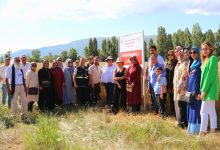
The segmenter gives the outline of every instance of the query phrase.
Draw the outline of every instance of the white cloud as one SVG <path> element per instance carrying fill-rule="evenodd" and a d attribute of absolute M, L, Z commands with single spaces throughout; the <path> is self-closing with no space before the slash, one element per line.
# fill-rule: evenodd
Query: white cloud
<path fill-rule="evenodd" d="M 145 14 L 151 12 L 155 12 L 174 11 L 183 12 L 189 14 L 217 15 L 220 15 L 220 4 L 219 0 L 193 0 L 180 1 L 170 0 L 154 0 L 156 1 L 148 0 L 15 0 L 8 0 L 5 6 L 1 12 L 0 17 L 11 18 L 20 20 L 25 21 L 48 20 L 68 20 L 85 21 L 93 19 L 116 19 L 126 15 L 135 14 Z"/>

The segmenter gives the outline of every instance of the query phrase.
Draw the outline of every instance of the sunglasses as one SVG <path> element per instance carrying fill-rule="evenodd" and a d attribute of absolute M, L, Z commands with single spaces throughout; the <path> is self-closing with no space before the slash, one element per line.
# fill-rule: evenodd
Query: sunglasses
<path fill-rule="evenodd" d="M 173 54 L 168 54 L 168 56 L 173 56 Z"/>
<path fill-rule="evenodd" d="M 20 62 L 20 60 L 15 60 L 15 62 Z"/>
<path fill-rule="evenodd" d="M 196 54 L 198 52 L 192 51 L 191 50 L 190 54 Z"/>

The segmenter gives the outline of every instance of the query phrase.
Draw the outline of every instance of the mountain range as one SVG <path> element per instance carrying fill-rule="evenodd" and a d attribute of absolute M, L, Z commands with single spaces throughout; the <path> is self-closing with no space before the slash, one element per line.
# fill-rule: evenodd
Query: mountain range
<path fill-rule="evenodd" d="M 89 42 L 89 38 L 85 38 L 87 39 L 84 39 L 73 41 L 69 43 L 63 44 L 52 46 L 48 46 L 39 48 L 27 49 L 23 49 L 15 51 L 12 53 L 12 57 L 16 56 L 27 55 L 31 56 L 31 53 L 33 49 L 37 49 L 40 50 L 41 54 L 41 57 L 43 57 L 49 54 L 49 53 L 56 54 L 60 54 L 63 50 L 67 50 L 67 51 L 71 48 L 75 48 L 80 56 L 83 56 L 83 52 L 85 47 L 88 46 Z M 112 37 L 98 37 L 96 38 L 98 43 L 98 48 L 101 48 L 102 40 L 106 39 L 110 39 Z M 148 43 L 150 38 L 152 38 L 155 44 L 157 35 L 151 35 L 149 36 L 145 36 L 144 38 L 147 43 Z"/>

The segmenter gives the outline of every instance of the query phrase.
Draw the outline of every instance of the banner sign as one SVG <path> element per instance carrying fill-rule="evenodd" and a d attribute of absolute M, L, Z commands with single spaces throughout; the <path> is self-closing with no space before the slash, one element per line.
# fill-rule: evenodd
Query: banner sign
<path fill-rule="evenodd" d="M 143 67 L 142 68 L 144 67 L 144 49 L 144 34 L 143 32 L 139 32 L 137 33 L 131 34 L 124 36 L 120 37 L 120 41 L 119 41 L 120 46 L 119 51 L 120 51 L 119 55 L 120 57 L 124 62 L 125 66 L 129 66 L 131 64 L 130 62 L 130 58 L 133 56 L 137 56 L 139 64 Z"/>

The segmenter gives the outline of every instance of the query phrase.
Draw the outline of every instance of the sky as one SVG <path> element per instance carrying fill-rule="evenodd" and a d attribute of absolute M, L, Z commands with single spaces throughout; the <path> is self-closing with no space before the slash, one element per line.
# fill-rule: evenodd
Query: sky
<path fill-rule="evenodd" d="M 180 29 L 184 30 L 187 26 L 191 31 L 193 24 L 198 22 L 204 32 L 211 28 L 215 33 L 220 27 L 220 0 L 185 0 L 180 1 L 174 0 L 95 0 L 0 0 L 0 53 L 3 53 L 7 51 L 14 51 L 22 49 L 29 49 L 68 43 L 72 41 L 86 38 L 95 37 L 121 36 L 144 30 L 145 35 L 156 35 L 158 26 L 162 26 L 166 28 L 167 33 L 172 33 Z"/>

